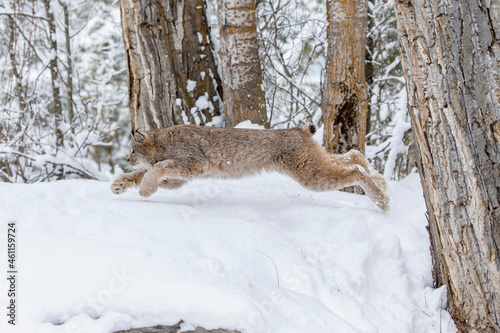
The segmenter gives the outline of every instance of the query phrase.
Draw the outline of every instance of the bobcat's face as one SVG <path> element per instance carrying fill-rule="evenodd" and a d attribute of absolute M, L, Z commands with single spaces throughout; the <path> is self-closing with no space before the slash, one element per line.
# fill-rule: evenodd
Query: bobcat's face
<path fill-rule="evenodd" d="M 127 162 L 136 170 L 143 169 L 147 170 L 151 169 L 155 162 L 152 156 L 152 147 L 143 141 L 143 137 L 137 137 L 132 138 L 130 153 L 127 158 Z"/>

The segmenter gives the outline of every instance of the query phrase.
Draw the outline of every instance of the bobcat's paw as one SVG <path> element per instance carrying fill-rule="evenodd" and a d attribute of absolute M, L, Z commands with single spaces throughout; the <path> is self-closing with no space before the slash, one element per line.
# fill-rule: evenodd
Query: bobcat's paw
<path fill-rule="evenodd" d="M 384 177 L 374 168 L 368 163 L 368 170 L 370 175 L 378 187 L 384 192 L 387 190 L 387 183 Z"/>
<path fill-rule="evenodd" d="M 157 191 L 158 186 L 156 182 L 156 177 L 152 171 L 148 171 L 144 176 L 144 177 L 140 185 L 139 191 L 139 195 L 140 195 L 147 198 L 153 194 Z"/>
<path fill-rule="evenodd" d="M 387 190 L 387 183 L 385 179 L 382 175 L 377 172 L 375 175 L 373 175 L 374 180 L 378 187 L 384 192 Z"/>
<path fill-rule="evenodd" d="M 148 187 L 144 187 L 142 185 L 139 189 L 139 195 L 141 195 L 143 197 L 147 198 L 149 197 L 156 192 L 156 191 Z"/>
<path fill-rule="evenodd" d="M 116 194 L 120 194 L 124 193 L 127 189 L 129 187 L 131 187 L 131 181 L 127 179 L 124 177 L 120 176 L 111 184 L 110 188 L 112 192 Z"/>
<path fill-rule="evenodd" d="M 384 196 L 374 201 L 374 202 L 381 210 L 385 211 L 389 211 L 390 207 L 390 199 L 388 195 L 384 194 Z"/>

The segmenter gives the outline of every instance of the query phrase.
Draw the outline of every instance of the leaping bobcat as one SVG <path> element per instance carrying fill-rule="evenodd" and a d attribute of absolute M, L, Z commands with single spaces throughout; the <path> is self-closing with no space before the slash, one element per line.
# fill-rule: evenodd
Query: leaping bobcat
<path fill-rule="evenodd" d="M 286 174 L 306 188 L 315 191 L 335 190 L 354 185 L 359 185 L 379 208 L 385 211 L 389 209 L 389 197 L 385 194 L 386 184 L 384 179 L 367 161 L 360 152 L 354 150 L 343 155 L 329 154 L 311 138 L 316 129 L 314 125 L 307 125 L 300 128 L 271 130 L 261 130 L 213 127 L 203 127 L 192 125 L 178 125 L 171 127 L 144 132 L 132 131 L 131 153 L 126 159 L 136 171 L 120 175 L 111 185 L 111 190 L 116 194 L 120 194 L 133 186 L 139 186 L 139 194 L 144 197 L 148 197 L 157 191 L 158 187 L 172 189 L 180 187 L 191 179 L 203 177 L 217 177 L 234 178 L 257 173 L 261 171 L 275 171 Z"/>

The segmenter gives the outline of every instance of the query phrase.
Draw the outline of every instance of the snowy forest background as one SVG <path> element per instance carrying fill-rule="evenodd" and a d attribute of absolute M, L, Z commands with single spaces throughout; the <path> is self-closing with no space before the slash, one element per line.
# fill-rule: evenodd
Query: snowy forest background
<path fill-rule="evenodd" d="M 125 169 L 130 127 L 130 120 L 127 102 L 127 77 L 121 28 L 119 4 L 117 0 L 84 0 L 78 1 L 56 0 L 2 0 L 0 4 L 0 29 L 2 46 L 0 50 L 0 179 L 5 182 L 22 182 L 29 183 L 69 178 L 87 178 L 104 179 L 117 168 Z M 260 54 L 262 65 L 268 116 L 271 128 L 287 128 L 310 122 L 322 127 L 322 92 L 326 47 L 326 3 L 322 0 L 258 0 L 257 12 Z M 407 113 L 403 74 L 400 65 L 395 16 L 392 0 L 370 0 L 368 4 L 368 19 L 366 61 L 366 77 L 370 99 L 367 124 L 366 153 L 369 160 L 389 179 L 400 179 L 408 174 L 413 166 L 410 125 Z M 218 50 L 218 33 L 215 0 L 207 0 L 207 11 L 215 54 Z"/>

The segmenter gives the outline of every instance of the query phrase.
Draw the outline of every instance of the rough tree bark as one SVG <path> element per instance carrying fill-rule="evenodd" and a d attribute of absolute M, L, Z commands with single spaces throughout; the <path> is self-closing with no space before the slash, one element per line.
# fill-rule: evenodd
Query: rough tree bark
<path fill-rule="evenodd" d="M 245 120 L 268 127 L 266 110 L 265 95 L 262 89 L 262 71 L 258 51 L 256 9 L 256 0 L 218 0 L 218 18 L 220 33 L 220 54 L 224 94 L 225 116 L 226 126 L 231 127 Z"/>
<path fill-rule="evenodd" d="M 240 333 L 237 331 L 223 329 L 207 330 L 201 327 L 197 327 L 193 330 L 185 331 L 181 331 L 181 326 L 182 320 L 178 324 L 171 326 L 164 325 L 160 325 L 152 327 L 148 327 L 126 330 L 114 332 L 117 333 Z"/>
<path fill-rule="evenodd" d="M 367 0 L 328 0 L 327 5 L 327 19 L 328 23 L 327 36 L 327 55 L 325 84 L 323 91 L 323 114 L 325 127 L 323 140 L 325 148 L 332 153 L 344 153 L 354 148 L 364 153 L 368 99 L 365 72 L 365 62 L 367 11 Z"/>
<path fill-rule="evenodd" d="M 403 67 L 407 84 L 408 104 L 419 154 L 419 168 L 429 216 L 429 228 L 434 266 L 435 285 L 448 285 L 449 310 L 461 332 L 500 332 L 500 202 L 500 5 L 498 1 L 465 0 L 438 1 L 434 0 L 395 0 Z"/>
<path fill-rule="evenodd" d="M 221 114 L 221 106 L 222 90 L 212 51 L 210 35 L 206 17 L 205 0 L 160 0 L 156 1 L 146 0 L 120 0 L 121 16 L 127 66 L 129 93 L 129 104 L 132 128 L 147 130 L 166 127 L 187 122 L 203 125 L 211 121 L 213 117 Z"/>

